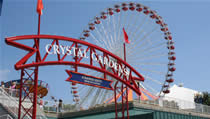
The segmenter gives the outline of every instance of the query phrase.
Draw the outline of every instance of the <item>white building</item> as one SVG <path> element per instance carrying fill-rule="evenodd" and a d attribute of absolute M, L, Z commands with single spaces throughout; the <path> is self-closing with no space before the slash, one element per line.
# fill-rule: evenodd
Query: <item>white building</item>
<path fill-rule="evenodd" d="M 187 88 L 186 88 L 181 85 L 177 86 L 178 85 L 174 85 L 169 89 L 170 91 L 170 93 L 165 95 L 162 99 L 165 100 L 171 101 L 175 101 L 178 105 L 180 109 L 193 109 L 195 108 L 194 97 L 195 95 L 199 93 L 200 94 L 201 94 L 200 92 Z"/>

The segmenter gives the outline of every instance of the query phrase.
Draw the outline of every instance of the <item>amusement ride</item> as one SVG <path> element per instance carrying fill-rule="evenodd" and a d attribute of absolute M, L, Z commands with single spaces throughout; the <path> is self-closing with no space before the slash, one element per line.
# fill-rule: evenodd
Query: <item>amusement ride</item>
<path fill-rule="evenodd" d="M 128 101 L 135 99 L 148 100 L 150 99 L 155 100 L 164 95 L 170 92 L 169 88 L 170 84 L 174 82 L 173 73 L 176 70 L 174 61 L 176 60 L 174 49 L 175 49 L 174 42 L 167 25 L 164 21 L 162 17 L 157 14 L 157 12 L 141 4 L 132 2 L 116 4 L 102 11 L 96 16 L 88 22 L 87 26 L 82 31 L 81 36 L 77 39 L 61 36 L 40 34 L 40 28 L 41 16 L 43 7 L 42 0 L 38 0 L 37 11 L 39 15 L 38 22 L 38 31 L 37 35 L 25 35 L 5 38 L 7 44 L 21 49 L 27 51 L 26 55 L 15 64 L 15 70 L 21 70 L 20 79 L 17 86 L 20 90 L 19 99 L 19 113 L 18 118 L 20 119 L 28 115 L 34 119 L 36 118 L 37 97 L 40 93 L 40 90 L 43 90 L 42 97 L 47 94 L 47 86 L 43 86 L 38 80 L 38 76 L 39 68 L 43 66 L 56 65 L 65 65 L 69 66 L 69 69 L 64 69 L 69 76 L 66 81 L 70 82 L 71 95 L 73 96 L 73 101 L 77 108 L 85 108 L 87 109 L 98 104 L 104 104 L 115 103 L 115 117 L 118 118 L 119 108 L 118 110 L 117 103 L 121 103 L 122 118 L 129 118 Z M 33 104 L 31 108 L 27 109 L 22 104 L 26 96 L 29 98 Z M 31 90 L 27 90 L 23 87 L 27 86 L 31 86 Z M 33 93 L 33 97 L 29 97 L 28 93 Z M 23 91 L 26 95 L 22 95 Z"/>
<path fill-rule="evenodd" d="M 124 43 L 123 28 L 125 29 L 129 38 L 130 43 L 126 43 L 126 55 L 127 62 L 143 75 L 145 81 L 141 83 L 139 81 L 139 88 L 142 92 L 141 96 L 141 100 L 156 99 L 170 92 L 168 89 L 170 84 L 174 82 L 173 75 L 174 70 L 175 72 L 174 62 L 176 59 L 174 49 L 175 49 L 174 42 L 168 28 L 167 24 L 164 22 L 162 17 L 158 15 L 156 11 L 152 10 L 148 7 L 141 4 L 135 3 L 120 3 L 122 4 L 117 4 L 112 7 L 106 9 L 89 21 L 87 27 L 83 30 L 79 39 L 86 41 L 101 47 L 109 51 L 123 59 L 124 57 L 124 49 L 123 45 Z M 86 86 L 74 83 L 72 83 L 72 93 L 74 97 L 74 101 L 81 106 L 93 106 L 97 104 L 109 103 L 114 101 L 114 95 L 112 91 L 94 87 Z M 138 99 L 139 97 L 134 94 L 132 90 L 129 90 L 129 100 Z M 86 74 L 92 75 L 96 75 L 99 77 L 104 77 L 100 73 L 94 72 L 87 72 Z M 109 78 L 111 81 L 117 81 L 113 78 Z M 117 98 L 121 98 L 120 93 Z"/>

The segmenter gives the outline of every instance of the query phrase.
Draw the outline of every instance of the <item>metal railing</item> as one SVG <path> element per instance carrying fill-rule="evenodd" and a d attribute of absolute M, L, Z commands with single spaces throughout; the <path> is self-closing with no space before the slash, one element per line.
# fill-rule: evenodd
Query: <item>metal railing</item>
<path fill-rule="evenodd" d="M 44 104 L 42 109 L 43 109 L 45 113 L 59 113 L 59 105 L 58 107 L 59 103 L 57 100 L 57 102 L 55 101 L 43 100 Z M 78 105 L 69 103 L 62 103 L 62 108 L 61 106 L 60 112 L 73 112 L 82 110 L 86 110 L 82 108 L 78 108 Z M 67 102 L 66 100 L 65 102 Z"/>
<path fill-rule="evenodd" d="M 45 115 L 43 108 L 41 108 L 38 104 L 37 106 L 37 111 L 36 118 L 39 119 L 47 119 L 47 117 Z"/>
<path fill-rule="evenodd" d="M 16 117 L 18 117 L 18 104 L 15 98 L 10 96 L 4 89 L 0 87 L 0 102 L 10 113 Z"/>
<path fill-rule="evenodd" d="M 201 104 L 199 104 L 185 100 L 183 100 L 175 98 L 170 97 L 166 97 L 164 98 L 160 98 L 156 100 L 140 100 L 140 103 L 145 104 L 147 104 L 161 107 L 173 109 L 179 110 L 183 111 L 192 112 L 203 114 L 210 114 L 210 106 L 205 105 Z M 58 102 L 52 101 L 50 101 L 44 100 L 44 104 L 43 109 L 45 113 L 58 113 Z M 67 112 L 76 111 L 75 105 L 67 104 L 63 103 L 62 110 L 61 112 Z M 137 101 L 139 102 L 139 100 L 134 100 Z"/>
<path fill-rule="evenodd" d="M 6 91 L 2 88 L 0 86 L 0 103 L 5 107 L 6 107 L 7 110 L 13 115 L 17 118 L 18 116 L 18 111 L 19 105 L 17 99 L 17 98 L 11 96 L 12 94 L 11 92 L 11 95 Z M 26 115 L 24 119 L 30 119 L 30 116 L 28 115 Z M 23 110 L 21 110 L 21 113 L 25 113 L 25 111 Z"/>
<path fill-rule="evenodd" d="M 2 91 L 3 91 L 5 95 L 2 97 L 0 97 L 1 99 L 3 98 L 4 100 L 0 100 L 0 103 L 5 103 L 1 101 L 9 101 L 10 104 L 10 100 L 11 99 L 13 100 L 11 100 L 15 105 L 16 106 L 12 107 L 12 110 L 15 116 L 19 115 L 18 114 L 18 110 L 19 106 L 18 107 L 19 101 L 18 103 L 19 97 L 19 91 L 18 89 L 2 88 L 0 89 L 2 93 Z M 37 114 L 36 114 L 38 119 L 47 119 L 47 118 L 44 113 L 43 109 L 41 109 L 38 105 L 37 107 Z M 28 106 L 28 109 L 32 104 L 29 99 L 29 97 L 26 97 L 25 102 L 25 106 Z M 29 96 L 33 96 L 33 93 L 32 93 L 30 94 L 29 95 Z M 28 115 L 27 118 L 30 118 Z M 9 100 L 8 98 L 10 97 L 10 99 Z M 22 112 L 24 112 L 23 109 Z M 7 96 L 7 98 L 6 97 L 4 96 Z"/>
<path fill-rule="evenodd" d="M 154 105 L 167 108 L 180 110 L 185 111 L 198 113 L 205 114 L 210 114 L 210 106 L 205 105 L 196 103 L 195 102 L 191 102 L 186 100 L 176 99 L 178 98 L 167 97 L 163 97 L 165 98 L 160 98 L 156 100 L 144 100 L 146 101 L 141 100 L 140 103 L 148 104 L 153 105 Z"/>
<path fill-rule="evenodd" d="M 58 111 L 58 103 L 54 101 L 52 101 L 44 100 L 43 103 L 44 104 L 42 110 L 43 108 L 44 112 L 49 113 L 57 113 Z"/>
<path fill-rule="evenodd" d="M 165 98 L 160 98 L 156 100 L 144 100 L 146 101 L 140 100 L 140 103 L 153 105 L 166 108 L 181 110 L 198 113 L 205 114 L 210 114 L 210 106 L 199 104 L 185 100 L 169 97 L 163 97 Z M 12 108 L 8 108 L 17 115 L 18 113 L 18 101 L 17 97 L 19 94 L 19 90 L 14 90 L 8 89 L 8 88 L 4 90 L 5 89 L 0 88 L 0 93 L 2 93 L 7 96 L 5 99 L 0 96 L 0 103 L 4 104 L 9 107 Z M 58 102 L 45 100 L 43 102 L 43 106 L 40 107 L 40 105 L 37 106 L 37 117 L 39 117 L 41 119 L 47 119 L 44 113 L 58 113 Z M 75 105 L 62 103 L 64 104 L 63 105 L 61 111 L 62 112 L 67 112 L 76 111 Z M 12 102 L 9 100 L 13 100 L 11 105 L 8 105 L 7 104 Z M 15 107 L 12 107 L 11 106 L 12 105 L 13 106 Z M 27 98 L 26 101 L 27 103 Z"/>
<path fill-rule="evenodd" d="M 1 114 L 0 119 L 14 119 L 8 114 L 4 114 L 6 115 L 2 115 Z"/>
<path fill-rule="evenodd" d="M 59 113 L 59 108 L 58 110 L 59 106 L 58 108 L 58 102 L 45 100 L 42 102 L 44 102 L 43 109 L 45 113 Z M 76 105 L 67 104 L 63 104 L 61 109 L 60 112 L 67 112 L 75 110 L 74 106 Z"/>

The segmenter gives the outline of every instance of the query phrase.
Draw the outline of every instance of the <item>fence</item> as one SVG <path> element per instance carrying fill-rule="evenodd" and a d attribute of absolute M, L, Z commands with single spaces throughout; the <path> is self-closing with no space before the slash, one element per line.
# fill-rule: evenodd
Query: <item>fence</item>
<path fill-rule="evenodd" d="M 15 98 L 10 96 L 7 92 L 8 91 L 6 91 L 2 88 L 0 86 L 0 103 L 11 113 L 16 117 L 17 117 L 18 113 L 18 103 Z M 20 111 L 23 112 L 23 110 Z"/>
<path fill-rule="evenodd" d="M 5 115 L 1 115 L 0 118 L 1 119 L 13 119 L 10 115 L 6 114 Z"/>
<path fill-rule="evenodd" d="M 165 98 L 160 98 L 156 100 L 140 100 L 140 103 L 144 104 L 148 104 L 161 107 L 173 109 L 182 110 L 190 112 L 194 112 L 204 114 L 210 114 L 210 106 L 199 104 L 192 102 L 169 97 L 163 97 Z M 46 113 L 50 112 L 57 113 L 58 111 L 58 102 L 53 101 L 49 101 L 45 100 L 44 103 L 44 107 L 43 109 Z M 75 111 L 76 109 L 76 105 L 67 104 L 63 104 L 62 112 L 66 112 Z M 80 110 L 82 109 L 77 109 Z M 136 99 L 135 101 L 137 101 Z M 138 101 L 139 103 L 139 100 Z"/>
<path fill-rule="evenodd" d="M 210 114 L 210 106 L 205 105 L 201 104 L 199 104 L 185 100 L 181 100 L 176 98 L 168 97 L 163 97 L 165 98 L 160 98 L 156 100 L 148 100 L 142 101 L 141 99 L 140 103 L 149 104 L 158 106 L 172 109 L 182 110 L 190 112 L 194 112 L 204 114 Z"/>
<path fill-rule="evenodd" d="M 0 103 L 4 105 L 9 111 L 11 113 L 16 117 L 17 117 L 18 113 L 19 103 L 19 99 L 18 94 L 19 96 L 19 90 L 15 89 L 3 88 L 0 87 Z M 37 107 L 37 118 L 42 119 L 47 119 L 43 111 L 43 109 L 41 109 L 38 105 Z M 23 104 L 25 108 L 29 108 L 28 109 L 32 106 L 32 104 L 28 98 L 26 98 Z M 31 117 L 27 116 L 23 119 L 31 119 L 29 118 Z M 21 110 L 23 116 L 24 111 L 25 110 Z M 33 96 L 32 93 L 31 96 Z"/>
<path fill-rule="evenodd" d="M 199 104 L 185 100 L 181 100 L 176 98 L 168 97 L 163 97 L 165 98 L 160 98 L 156 100 L 144 100 L 146 101 L 140 100 L 140 103 L 148 104 L 168 108 L 193 112 L 204 114 L 210 114 L 210 106 Z M 58 113 L 58 102 L 53 101 L 43 100 L 44 104 L 43 107 L 40 107 L 38 106 L 37 114 L 44 118 L 45 118 L 43 111 L 46 113 L 50 113 L 48 112 L 54 113 Z M 17 100 L 19 99 L 15 98 L 19 95 L 19 90 L 14 90 L 16 89 L 10 90 L 12 89 L 5 88 L 5 91 L 3 92 L 7 92 L 7 95 L 14 98 L 11 100 L 16 100 L 15 106 L 16 105 L 18 105 Z M 74 111 L 76 110 L 80 110 L 82 109 L 77 109 L 76 105 L 70 104 L 63 104 L 62 109 L 61 111 L 64 112 Z M 3 103 L 7 104 L 11 102 L 7 99 L 2 100 L 1 98 L 0 103 Z M 15 113 L 17 114 L 18 107 L 14 107 L 13 110 L 13 111 L 17 111 Z M 1 91 L 3 89 L 1 88 L 0 88 Z M 33 94 L 30 95 L 33 96 Z M 26 100 L 27 102 L 27 99 Z"/>
<path fill-rule="evenodd" d="M 58 113 L 59 112 L 58 107 L 58 102 L 54 101 L 44 100 L 43 103 L 44 101 L 43 109 L 45 113 Z M 61 112 L 68 112 L 75 111 L 77 109 L 76 106 L 77 105 L 64 103 L 62 105 Z"/>

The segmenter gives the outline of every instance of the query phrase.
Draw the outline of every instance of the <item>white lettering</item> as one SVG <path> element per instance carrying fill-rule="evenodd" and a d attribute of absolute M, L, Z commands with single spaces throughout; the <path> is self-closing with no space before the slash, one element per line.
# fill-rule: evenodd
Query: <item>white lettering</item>
<path fill-rule="evenodd" d="M 78 54 L 76 54 L 80 57 L 84 57 L 83 56 L 81 49 L 80 48 L 76 51 L 78 51 Z"/>
<path fill-rule="evenodd" d="M 109 65 L 108 66 L 112 68 L 114 67 L 115 63 L 114 61 L 110 59 L 109 61 Z"/>
<path fill-rule="evenodd" d="M 119 73 L 118 71 L 118 75 L 119 77 L 122 73 L 123 75 L 123 66 L 122 68 L 120 64 L 118 68 Z"/>
<path fill-rule="evenodd" d="M 66 47 L 67 55 L 71 55 L 72 53 L 70 49 L 70 46 L 68 46 Z"/>
<path fill-rule="evenodd" d="M 64 53 L 65 47 L 65 46 L 60 45 L 60 49 L 61 49 L 63 55 L 66 54 Z"/>
<path fill-rule="evenodd" d="M 98 56 L 99 59 L 98 60 L 102 65 L 103 63 L 103 57 L 99 55 Z"/>
<path fill-rule="evenodd" d="M 60 54 L 59 49 L 60 48 L 56 45 L 53 45 L 54 50 L 54 54 Z"/>
<path fill-rule="evenodd" d="M 129 72 L 127 68 L 124 68 L 124 74 L 127 76 L 129 76 Z"/>
<path fill-rule="evenodd" d="M 53 53 L 49 51 L 49 47 L 50 48 L 53 46 L 51 44 L 47 44 L 45 47 L 45 49 L 48 54 L 52 54 Z"/>
<path fill-rule="evenodd" d="M 102 64 L 108 65 L 108 58 L 106 57 L 104 57 L 104 63 Z"/>
<path fill-rule="evenodd" d="M 92 60 L 97 61 L 98 62 L 96 57 L 94 57 L 95 53 L 92 53 L 91 56 Z"/>
<path fill-rule="evenodd" d="M 73 55 L 76 56 L 76 49 L 78 48 L 72 47 L 73 51 Z"/>
<path fill-rule="evenodd" d="M 85 50 L 83 50 L 84 52 L 84 57 L 87 58 L 88 58 L 88 57 Z"/>
<path fill-rule="evenodd" d="M 123 75 L 129 77 L 130 70 L 123 64 L 118 62 L 116 59 L 112 58 L 112 59 L 109 57 L 100 55 L 93 52 L 91 52 L 93 53 L 89 55 L 91 55 L 90 58 L 94 61 L 101 63 L 102 65 L 106 65 L 107 66 L 107 70 L 110 71 L 112 70 L 108 70 L 111 68 L 116 71 L 118 72 L 118 76 L 122 76 Z M 56 45 L 47 44 L 45 47 L 46 52 L 49 54 L 61 54 L 65 55 L 65 54 L 79 57 L 88 58 L 86 50 L 79 48 L 68 46 L 58 45 L 60 46 Z M 51 49 L 52 47 L 53 51 L 48 50 Z"/>

